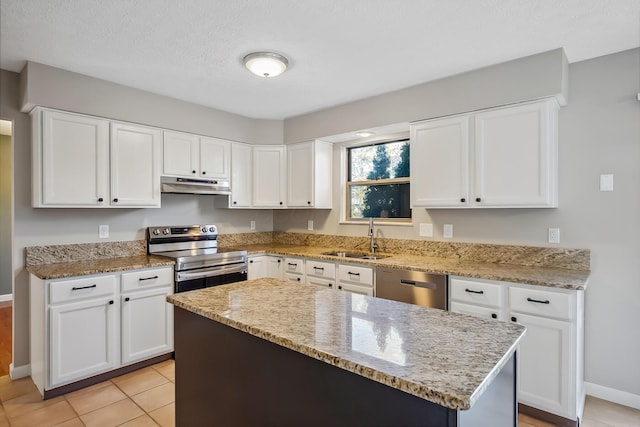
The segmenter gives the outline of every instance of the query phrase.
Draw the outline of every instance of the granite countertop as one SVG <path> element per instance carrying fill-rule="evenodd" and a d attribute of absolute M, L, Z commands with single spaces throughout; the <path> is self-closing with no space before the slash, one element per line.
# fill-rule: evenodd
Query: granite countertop
<path fill-rule="evenodd" d="M 510 282 L 522 283 L 543 286 L 575 290 L 585 290 L 591 272 L 587 270 L 573 270 L 558 268 L 528 266 L 500 263 L 462 261 L 455 259 L 399 254 L 378 254 L 386 257 L 376 260 L 366 260 L 362 259 L 337 257 L 323 254 L 325 252 L 335 251 L 340 249 L 329 247 L 299 246 L 280 244 L 260 244 L 243 246 L 250 254 L 271 254 L 289 256 L 297 256 L 338 262 L 414 270 L 440 274 L 446 274 Z"/>
<path fill-rule="evenodd" d="M 167 300 L 176 306 L 332 365 L 449 408 L 459 410 L 469 410 L 516 350 L 526 328 L 514 323 L 490 321 L 430 308 L 311 286 L 304 286 L 275 279 L 259 279 L 171 295 Z"/>
<path fill-rule="evenodd" d="M 64 262 L 49 264 L 27 266 L 27 270 L 39 278 L 45 280 L 57 279 L 83 275 L 100 274 L 137 269 L 141 269 L 164 266 L 174 266 L 175 260 L 166 257 L 151 255 L 137 255 L 133 256 L 79 261 Z"/>

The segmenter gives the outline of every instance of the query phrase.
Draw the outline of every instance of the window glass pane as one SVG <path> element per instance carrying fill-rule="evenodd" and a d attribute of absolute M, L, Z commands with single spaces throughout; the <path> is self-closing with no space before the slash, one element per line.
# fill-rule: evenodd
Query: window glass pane
<path fill-rule="evenodd" d="M 357 181 L 409 177 L 409 141 L 396 141 L 377 145 L 349 148 L 349 181 Z"/>
<path fill-rule="evenodd" d="M 354 185 L 350 186 L 350 218 L 356 219 L 373 217 L 374 218 L 411 218 L 410 199 L 410 183 L 401 183 L 399 184 L 373 185 Z"/>

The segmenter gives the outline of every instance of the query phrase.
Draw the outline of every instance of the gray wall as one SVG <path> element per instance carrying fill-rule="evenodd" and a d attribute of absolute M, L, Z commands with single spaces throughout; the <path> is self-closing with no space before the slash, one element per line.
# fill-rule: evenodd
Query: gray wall
<path fill-rule="evenodd" d="M 12 288 L 11 247 L 12 237 L 11 198 L 11 167 L 12 163 L 11 142 L 11 136 L 5 135 L 0 135 L 0 295 L 12 294 Z"/>
<path fill-rule="evenodd" d="M 547 227 L 561 228 L 561 247 L 592 249 L 592 273 L 586 296 L 586 339 L 585 375 L 588 382 L 640 396 L 640 341 L 637 329 L 640 324 L 640 184 L 640 103 L 634 99 L 640 88 L 640 50 L 636 49 L 569 65 L 569 104 L 559 111 L 559 209 L 437 210 L 414 209 L 414 226 L 379 226 L 379 235 L 385 237 L 421 239 L 418 235 L 420 222 L 434 223 L 435 240 L 442 240 L 442 224 L 454 224 L 454 241 L 508 243 L 541 246 L 547 246 Z M 274 230 L 306 232 L 307 219 L 314 219 L 317 233 L 366 236 L 366 226 L 339 224 L 339 208 L 331 211 L 277 211 L 274 215 Z M 359 109 L 370 112 L 382 124 L 386 113 L 377 99 L 372 99 L 370 105 L 363 101 L 336 108 L 338 112 Z M 447 99 L 431 98 L 424 103 L 445 104 L 456 91 L 446 79 L 431 84 L 443 84 L 442 88 L 431 87 L 431 92 L 436 93 L 440 90 Z M 334 111 L 318 112 L 317 123 L 313 123 L 313 114 L 304 118 L 310 129 L 321 134 L 321 128 Z M 598 192 L 599 174 L 614 173 L 615 192 Z M 334 171 L 334 206 L 339 206 L 341 199 L 339 171 L 337 167 Z M 334 165 L 339 165 L 339 148 L 335 147 Z M 407 119 L 388 112 L 395 120 L 402 121 Z M 285 122 L 285 135 L 289 135 L 289 121 Z"/>
<path fill-rule="evenodd" d="M 145 226 L 166 224 L 213 223 L 218 225 L 221 233 L 250 232 L 249 221 L 256 220 L 256 231 L 271 231 L 273 227 L 273 215 L 271 210 L 241 211 L 215 208 L 216 199 L 210 196 L 162 194 L 162 209 L 33 209 L 30 204 L 31 165 L 30 160 L 31 136 L 29 115 L 21 112 L 20 92 L 26 86 L 20 84 L 20 75 L 1 69 L 0 117 L 15 120 L 14 135 L 15 236 L 14 263 L 15 284 L 14 299 L 14 366 L 20 367 L 29 363 L 28 275 L 24 268 L 24 247 L 41 245 L 143 239 Z M 243 141 L 255 137 L 261 142 L 282 142 L 282 122 L 249 119 L 116 85 L 49 67 L 30 64 L 27 88 L 29 100 L 44 106 L 170 128 Z M 109 224 L 110 239 L 98 239 L 99 224 Z M 55 91 L 47 86 L 58 86 Z M 37 69 L 40 75 L 31 74 Z M 164 126 L 163 118 L 169 125 Z"/>

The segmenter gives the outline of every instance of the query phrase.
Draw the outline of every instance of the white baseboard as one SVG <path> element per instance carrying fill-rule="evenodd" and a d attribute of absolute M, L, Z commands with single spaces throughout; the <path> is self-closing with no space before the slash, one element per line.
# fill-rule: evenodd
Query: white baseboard
<path fill-rule="evenodd" d="M 587 382 L 585 382 L 585 393 L 591 396 L 612 402 L 637 409 L 640 409 L 640 395 L 635 394 L 622 391 Z"/>
<path fill-rule="evenodd" d="M 12 295 L 13 294 L 2 294 L 4 295 L 0 295 L 0 302 L 11 301 L 13 300 Z"/>
<path fill-rule="evenodd" d="M 12 362 L 9 369 L 10 371 L 10 378 L 13 380 L 30 376 L 31 374 L 30 364 L 25 365 L 17 367 L 15 367 Z"/>

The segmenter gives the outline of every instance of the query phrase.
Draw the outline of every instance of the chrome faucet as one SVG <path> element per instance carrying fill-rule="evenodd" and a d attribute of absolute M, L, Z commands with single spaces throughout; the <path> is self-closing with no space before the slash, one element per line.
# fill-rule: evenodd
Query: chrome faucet
<path fill-rule="evenodd" d="M 375 243 L 374 231 L 374 225 L 373 218 L 369 218 L 369 227 L 368 236 L 370 236 L 370 253 L 375 253 L 375 249 L 379 246 Z"/>

